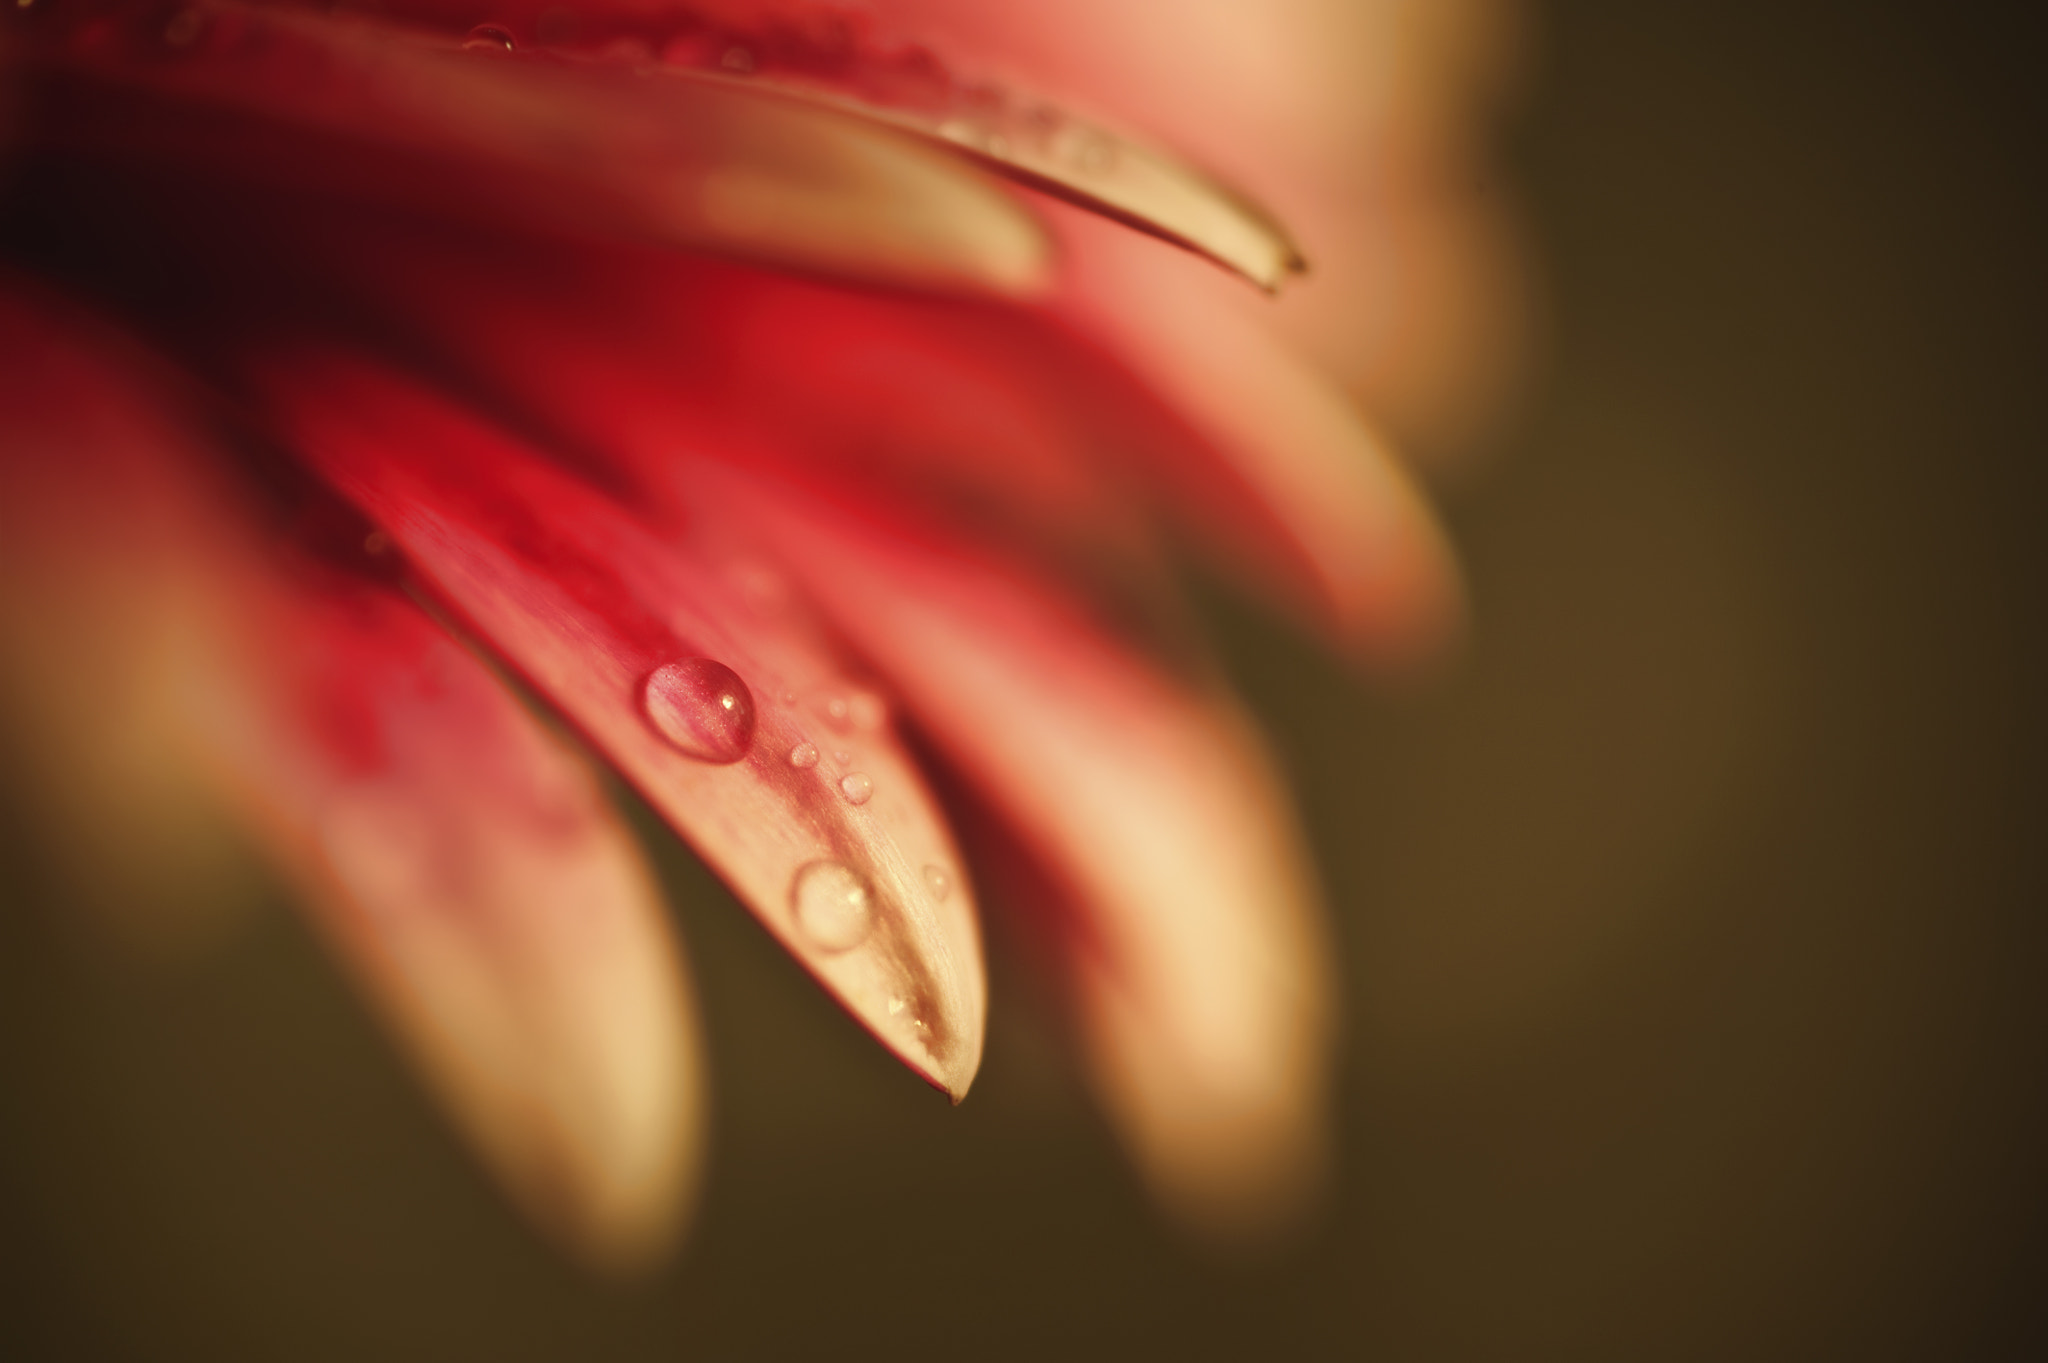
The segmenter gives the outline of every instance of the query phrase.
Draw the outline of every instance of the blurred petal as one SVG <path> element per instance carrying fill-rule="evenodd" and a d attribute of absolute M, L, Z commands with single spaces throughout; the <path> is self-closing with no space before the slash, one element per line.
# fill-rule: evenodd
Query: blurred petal
<path fill-rule="evenodd" d="M 244 860 L 196 765 L 188 702 L 216 621 L 220 514 L 207 495 L 218 490 L 196 475 L 198 439 L 165 396 L 171 381 L 115 333 L 40 287 L 10 274 L 0 279 L 0 502 L 0 687 L 11 776 L 61 870 L 118 941 L 147 950 L 180 950 L 203 944 L 254 896 Z"/>
<path fill-rule="evenodd" d="M 862 1022 L 917 1073 L 959 1099 L 979 1066 L 987 993 L 970 894 L 934 895 L 922 868 L 937 865 L 958 883 L 959 855 L 913 763 L 872 706 L 848 707 L 855 686 L 845 667 L 778 607 L 772 580 L 746 580 L 663 545 L 610 501 L 467 414 L 363 362 L 299 352 L 260 364 L 258 377 L 292 446 L 390 536 L 426 589 L 567 716 L 693 845 L 780 941 Z"/>
<path fill-rule="evenodd" d="M 0 305 L 0 333 L 12 362 L 0 369 L 0 408 L 9 426 L 0 454 L 1 587 L 41 605 L 29 636 L 8 633 L 11 681 L 44 676 L 65 760 L 38 777 L 44 793 L 84 781 L 94 804 L 74 822 L 100 833 L 99 859 L 127 869 L 121 889 L 143 894 L 209 843 L 199 835 L 222 789 L 307 889 L 314 917 L 415 1055 L 462 1127 L 528 1211 L 596 1260 L 621 1264 L 645 1256 L 673 1230 L 700 1160 L 702 1095 L 695 1025 L 675 945 L 639 854 L 580 762 L 528 718 L 504 688 L 411 605 L 384 588 L 260 548 L 233 489 L 207 473 L 206 439 L 171 380 L 128 343 L 54 300 L 17 285 Z M 188 892 L 198 906 L 227 892 L 203 859 Z"/>
<path fill-rule="evenodd" d="M 250 695 L 230 698 L 212 714 L 214 733 L 250 811 L 306 881 L 316 922 L 373 997 L 500 1179 L 532 1216 L 595 1262 L 621 1268 L 643 1262 L 672 1238 L 702 1164 L 704 1085 L 695 1018 L 677 945 L 640 852 L 582 761 L 539 727 L 497 680 L 409 602 L 378 585 L 297 565 L 272 575 L 272 598 L 239 670 Z"/>
<path fill-rule="evenodd" d="M 1321 1173 L 1330 986 L 1311 875 L 1271 762 L 1235 706 L 1164 674 L 1013 566 L 840 502 L 824 503 L 795 486 L 728 469 L 687 475 L 709 495 L 741 504 L 844 633 L 895 685 L 920 726 L 1045 865 L 1072 900 L 1079 928 L 1063 942 L 1098 1089 L 1144 1170 L 1169 1204 L 1202 1227 L 1225 1233 L 1261 1230 L 1299 1210 Z"/>
<path fill-rule="evenodd" d="M 1226 279 L 1111 226 L 1102 230 L 1134 247 L 1133 271 L 1145 272 L 1159 259 L 1193 274 L 1152 275 L 1149 294 L 1097 262 L 1115 308 L 1076 298 L 1090 325 L 1136 359 L 1143 383 L 1112 354 L 1050 317 L 997 304 L 884 295 L 723 265 L 680 263 L 638 253 L 585 254 L 574 269 L 538 270 L 534 247 L 490 252 L 406 243 L 352 224 L 344 230 L 302 229 L 326 271 L 349 280 L 409 337 L 429 337 L 447 363 L 571 444 L 648 468 L 694 446 L 746 447 L 756 459 L 798 459 L 863 483 L 886 482 L 894 495 L 1026 547 L 1101 592 L 1144 574 L 1153 546 L 1146 504 L 1158 502 L 1316 623 L 1386 659 L 1425 651 L 1455 619 L 1457 588 L 1430 513 L 1341 399 L 1228 304 L 1260 301 Z M 1224 300 L 1179 293 L 1189 283 L 1221 287 Z M 516 292 L 502 286 L 509 276 L 534 281 Z"/>
<path fill-rule="evenodd" d="M 962 163 L 855 120 L 735 85 L 651 76 L 628 65 L 563 63 L 407 29 L 361 17 L 229 0 L 195 0 L 195 4 L 76 6 L 54 15 L 15 56 L 36 80 L 28 137 L 151 163 L 198 165 L 375 201 L 420 204 L 488 221 L 512 214 L 576 230 L 704 247 L 905 282 L 1019 292 L 1035 290 L 1045 271 L 1045 241 L 1027 211 Z"/>
<path fill-rule="evenodd" d="M 1403 470 L 1341 395 L 1242 310 L 1242 301 L 1219 291 L 1185 263 L 1096 224 L 1062 214 L 1070 265 L 1058 308 L 1087 334 L 1098 338 L 1194 428 L 1251 505 L 1284 527 L 1294 551 L 1313 567 L 1315 593 L 1332 628 L 1367 656 L 1398 663 L 1429 654 L 1455 628 L 1461 608 L 1455 565 L 1432 516 Z M 1214 495 L 1229 482 L 1192 477 L 1179 484 L 1161 477 L 1163 492 L 1183 491 L 1182 510 L 1239 543 L 1256 530 L 1244 513 Z M 1249 550 L 1271 563 L 1273 552 L 1251 543 Z"/>

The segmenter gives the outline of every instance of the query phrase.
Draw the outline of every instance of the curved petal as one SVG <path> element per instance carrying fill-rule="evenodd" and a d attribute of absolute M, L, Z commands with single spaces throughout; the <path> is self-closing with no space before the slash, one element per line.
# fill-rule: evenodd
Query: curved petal
<path fill-rule="evenodd" d="M 699 496 L 739 505 L 841 630 L 898 690 L 921 728 L 1048 869 L 1078 917 L 1063 944 L 1098 1089 L 1145 1172 L 1170 1205 L 1212 1231 L 1258 1231 L 1298 1210 L 1320 1176 L 1331 991 L 1311 872 L 1293 833 L 1284 790 L 1253 731 L 1233 705 L 1167 676 L 1014 566 L 843 501 L 826 502 L 793 483 L 764 483 L 757 473 L 698 467 L 686 475 Z"/>
<path fill-rule="evenodd" d="M 119 337 L 68 302 L 9 272 L 0 277 L 0 512 L 0 687 L 10 784 L 20 781 L 21 809 L 48 823 L 44 845 L 81 899 L 119 942 L 149 951 L 185 949 L 205 942 L 254 896 L 231 825 L 197 768 L 188 709 L 192 673 L 217 624 L 222 517 L 197 471 L 199 441 L 159 395 L 169 382 Z"/>
<path fill-rule="evenodd" d="M 272 574 L 271 600 L 236 672 L 248 692 L 213 708 L 210 730 L 243 803 L 306 884 L 316 924 L 371 995 L 504 1184 L 530 1215 L 598 1264 L 621 1268 L 642 1264 L 673 1237 L 696 1184 L 703 1154 L 704 1064 L 679 949 L 640 851 L 585 764 L 526 714 L 505 687 L 413 605 L 384 587 L 295 564 Z"/>
<path fill-rule="evenodd" d="M 490 1163 L 528 1210 L 598 1260 L 623 1264 L 647 1254 L 674 1228 L 700 1158 L 703 1103 L 694 1019 L 675 944 L 636 849 L 579 761 L 524 714 L 503 687 L 402 598 L 356 574 L 316 568 L 297 552 L 259 547 L 256 510 L 225 477 L 184 393 L 128 341 L 39 290 L 12 281 L 0 301 L 0 337 L 11 362 L 0 370 L 0 526 L 0 600 L 41 598 L 33 656 L 68 692 L 62 773 L 104 745 L 122 759 L 94 788 L 88 826 L 125 833 L 105 859 L 143 858 L 137 877 L 164 873 L 155 842 L 184 853 L 198 815 L 224 793 L 311 894 L 309 909 Z M 156 840 L 132 837 L 138 800 L 167 831 Z M 227 891 L 217 880 L 193 887 L 195 896 Z"/>
<path fill-rule="evenodd" d="M 182 0 L 176 4 L 82 4 L 60 8 L 25 44 L 0 50 L 34 80 L 24 137 L 149 162 L 205 166 L 291 185 L 495 221 L 509 215 L 572 230 L 702 247 L 908 283 L 1015 293 L 1035 291 L 1046 273 L 1046 242 L 1027 211 L 958 160 L 841 116 L 737 85 L 648 78 L 645 67 L 553 61 L 438 36 L 363 17 L 240 0 Z"/>
<path fill-rule="evenodd" d="M 956 884 L 959 859 L 940 814 L 877 704 L 857 690 L 844 665 L 802 628 L 769 574 L 733 575 L 659 542 L 600 493 L 571 479 L 500 432 L 368 363 L 334 354 L 299 352 L 258 361 L 256 378 L 292 447 L 387 534 L 422 586 L 560 709 L 697 849 L 769 929 L 875 1036 L 931 1083 L 959 1099 L 980 1063 L 987 995 L 970 893 L 935 894 L 923 868 L 936 865 Z M 715 535 L 715 511 L 698 530 Z"/>
<path fill-rule="evenodd" d="M 1239 542 L 1260 528 L 1215 492 L 1232 486 L 1292 536 L 1294 553 L 1311 565 L 1316 591 L 1334 628 L 1366 656 L 1398 662 L 1429 654 L 1456 625 L 1462 609 L 1456 569 L 1437 525 L 1405 472 L 1343 397 L 1209 280 L 1189 274 L 1182 263 L 1069 214 L 1060 215 L 1070 263 L 1056 307 L 1121 359 L 1203 438 L 1198 447 L 1214 453 L 1218 478 L 1159 481 L 1166 492 L 1184 491 L 1183 510 Z"/>
<path fill-rule="evenodd" d="M 1000 305 L 894 296 L 641 253 L 590 253 L 543 270 L 533 247 L 484 253 L 350 228 L 300 228 L 310 249 L 410 337 L 431 337 L 442 358 L 572 445 L 648 468 L 695 444 L 748 448 L 763 458 L 796 458 L 862 481 L 887 480 L 899 498 L 944 504 L 946 513 L 1081 568 L 1093 588 L 1142 571 L 1152 543 L 1143 505 L 1155 501 L 1260 577 L 1276 595 L 1370 655 L 1399 658 L 1426 651 L 1456 618 L 1456 576 L 1431 518 L 1406 478 L 1336 394 L 1232 308 L 1230 281 L 1109 226 L 1074 254 L 1083 277 L 1061 293 L 1079 325 Z"/>

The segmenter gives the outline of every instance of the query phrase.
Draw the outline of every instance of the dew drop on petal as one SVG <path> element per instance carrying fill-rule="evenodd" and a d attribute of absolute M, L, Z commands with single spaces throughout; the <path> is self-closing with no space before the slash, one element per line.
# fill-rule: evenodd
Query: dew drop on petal
<path fill-rule="evenodd" d="M 464 49 L 470 51 L 512 51 L 515 47 L 514 39 L 508 31 L 496 25 L 484 24 L 472 28 L 463 43 Z"/>
<path fill-rule="evenodd" d="M 865 804 L 870 798 L 873 792 L 873 783 L 870 777 L 860 772 L 852 772 L 843 777 L 839 783 L 841 792 L 848 802 L 857 805 Z"/>
<path fill-rule="evenodd" d="M 836 861 L 814 861 L 799 869 L 792 886 L 792 908 L 797 926 L 805 938 L 820 951 L 835 953 L 852 949 L 868 935 L 872 925 L 872 894 L 867 884 L 855 871 Z"/>
<path fill-rule="evenodd" d="M 886 717 L 886 708 L 882 698 L 872 692 L 863 690 L 854 692 L 846 698 L 846 717 L 854 728 L 864 731 L 874 731 L 881 727 Z"/>
<path fill-rule="evenodd" d="M 755 60 L 751 51 L 745 47 L 736 45 L 727 48 L 721 56 L 719 64 L 724 70 L 737 74 L 751 74 L 756 68 Z"/>
<path fill-rule="evenodd" d="M 791 765 L 799 769 L 809 769 L 815 767 L 820 759 L 820 753 L 816 746 L 808 742 L 801 742 L 791 749 L 788 759 Z"/>
<path fill-rule="evenodd" d="M 923 877 L 934 898 L 942 902 L 949 897 L 952 881 L 946 871 L 935 865 L 925 865 L 922 870 Z"/>
<path fill-rule="evenodd" d="M 643 694 L 644 711 L 653 727 L 677 749 L 699 760 L 721 764 L 739 761 L 751 748 L 756 722 L 754 699 L 744 682 L 727 666 L 710 658 L 695 657 L 668 664 L 655 671 L 646 681 Z"/>
<path fill-rule="evenodd" d="M 847 765 L 852 761 L 851 754 L 845 750 L 834 750 L 832 755 L 836 764 L 843 766 Z"/>
<path fill-rule="evenodd" d="M 821 711 L 828 723 L 835 729 L 843 732 L 852 725 L 852 705 L 849 697 L 839 693 L 834 693 L 823 700 L 820 706 Z"/>

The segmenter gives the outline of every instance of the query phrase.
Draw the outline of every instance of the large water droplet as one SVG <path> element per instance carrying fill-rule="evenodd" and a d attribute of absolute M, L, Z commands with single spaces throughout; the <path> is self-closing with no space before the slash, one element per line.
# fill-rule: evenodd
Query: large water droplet
<path fill-rule="evenodd" d="M 820 760 L 820 754 L 816 746 L 808 742 L 800 742 L 789 752 L 789 760 L 792 766 L 801 769 L 809 769 L 815 767 Z"/>
<path fill-rule="evenodd" d="M 706 762 L 733 763 L 745 756 L 752 744 L 756 721 L 755 705 L 748 687 L 729 667 L 710 658 L 695 657 L 664 665 L 646 680 L 643 695 L 644 712 L 657 731 L 680 751 Z"/>
<path fill-rule="evenodd" d="M 470 51 L 512 51 L 515 47 L 514 39 L 508 31 L 496 25 L 485 24 L 477 26 L 470 31 L 463 44 L 464 49 Z"/>
<path fill-rule="evenodd" d="M 952 881 L 946 871 L 935 865 L 927 865 L 922 868 L 923 877 L 934 898 L 942 902 L 949 897 Z"/>
<path fill-rule="evenodd" d="M 792 887 L 792 906 L 796 922 L 804 937 L 821 951 L 834 953 L 846 951 L 859 944 L 871 931 L 873 914 L 872 893 L 867 884 L 855 871 L 836 861 L 814 861 L 799 869 Z"/>
<path fill-rule="evenodd" d="M 842 794 L 849 803 L 860 805 L 866 804 L 873 794 L 873 782 L 869 776 L 860 772 L 852 772 L 843 777 L 839 783 Z"/>

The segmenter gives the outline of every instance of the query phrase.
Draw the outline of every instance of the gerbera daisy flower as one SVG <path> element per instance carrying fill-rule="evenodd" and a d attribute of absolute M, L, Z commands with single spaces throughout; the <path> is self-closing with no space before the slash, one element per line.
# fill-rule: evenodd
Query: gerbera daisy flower
<path fill-rule="evenodd" d="M 1312 170 L 1330 148 L 1271 140 L 1331 114 L 1305 95 L 1284 116 L 1220 107 L 1199 66 L 1101 63 L 1157 12 L 885 0 L 855 10 L 772 4 L 31 0 L 9 15 L 1 59 L 11 100 L 0 382 L 6 627 L 15 700 L 49 750 L 53 801 L 91 809 L 152 881 L 195 857 L 203 803 L 222 797 L 298 884 L 315 921 L 504 1185 L 540 1221 L 601 1262 L 639 1259 L 671 1234 L 696 1176 L 704 1094 L 683 953 L 598 771 L 629 783 L 875 1039 L 957 1102 L 978 1067 L 987 1004 L 975 885 L 997 883 L 1066 989 L 1094 1084 L 1145 1175 L 1175 1211 L 1215 1228 L 1263 1223 L 1298 1201 L 1318 1170 L 1331 993 L 1313 882 L 1272 759 L 1209 665 L 1174 586 L 1170 541 L 1184 536 L 1364 657 L 1401 659 L 1431 646 L 1455 617 L 1453 571 L 1403 471 L 1308 354 L 1342 350 L 1329 310 L 1260 315 L 1305 258 L 1279 217 L 1233 186 L 1298 188 L 1288 216 L 1330 233 L 1357 216 Z M 1216 28 L 1201 7 L 1173 11 L 1168 53 L 1213 55 L 1264 25 Z M 1386 392 L 1430 401 L 1414 367 L 1381 366 Z"/>

